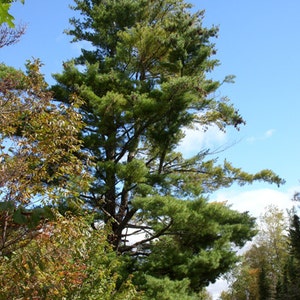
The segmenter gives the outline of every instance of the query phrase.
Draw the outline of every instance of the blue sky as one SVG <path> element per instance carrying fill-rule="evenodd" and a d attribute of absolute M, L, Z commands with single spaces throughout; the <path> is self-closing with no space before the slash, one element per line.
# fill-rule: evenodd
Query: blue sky
<path fill-rule="evenodd" d="M 277 0 L 208 0 L 192 1 L 196 9 L 206 9 L 204 22 L 206 26 L 216 25 L 220 26 L 219 37 L 215 41 L 217 52 L 216 58 L 220 60 L 221 65 L 210 75 L 213 79 L 221 80 L 227 75 L 232 74 L 236 76 L 235 83 L 222 86 L 216 96 L 228 96 L 247 122 L 239 132 L 230 128 L 225 135 L 212 128 L 205 135 L 201 132 L 187 132 L 186 140 L 182 143 L 181 148 L 185 153 L 190 154 L 207 146 L 214 150 L 229 147 L 218 155 L 221 161 L 226 158 L 236 166 L 250 172 L 256 172 L 265 168 L 272 169 L 287 181 L 281 188 L 263 182 L 240 188 L 236 186 L 219 191 L 211 197 L 216 200 L 227 200 L 237 209 L 250 211 L 253 215 L 258 216 L 268 204 L 273 203 L 282 208 L 290 207 L 290 199 L 294 191 L 300 188 L 299 156 L 300 142 L 299 134 L 300 130 L 299 114 L 300 110 L 300 33 L 300 0 L 281 1 Z M 25 61 L 33 57 L 40 58 L 45 65 L 42 70 L 48 82 L 52 83 L 51 74 L 62 71 L 62 62 L 77 56 L 79 52 L 78 45 L 68 43 L 71 39 L 62 32 L 69 27 L 67 19 L 74 14 L 68 7 L 72 0 L 25 0 L 25 5 L 14 4 L 11 11 L 17 20 L 27 24 L 27 32 L 18 44 L 0 49 L 1 57 L 0 61 L 18 68 L 23 68 Z"/>
<path fill-rule="evenodd" d="M 298 135 L 300 127 L 298 115 L 300 104 L 299 98 L 300 80 L 299 72 L 300 62 L 299 56 L 300 40 L 299 32 L 300 24 L 300 4 L 298 0 L 284 1 L 273 0 L 255 1 L 226 1 L 208 0 L 199 2 L 206 10 L 206 23 L 220 25 L 219 37 L 216 41 L 216 46 L 221 65 L 215 73 L 216 78 L 221 78 L 227 74 L 236 74 L 236 82 L 232 85 L 226 85 L 222 90 L 221 95 L 228 95 L 247 122 L 246 126 L 237 134 L 231 133 L 229 139 L 241 140 L 238 144 L 226 151 L 225 156 L 250 171 L 254 171 L 260 168 L 271 168 L 287 180 L 287 185 L 296 185 L 300 176 L 298 171 L 300 139 Z"/>

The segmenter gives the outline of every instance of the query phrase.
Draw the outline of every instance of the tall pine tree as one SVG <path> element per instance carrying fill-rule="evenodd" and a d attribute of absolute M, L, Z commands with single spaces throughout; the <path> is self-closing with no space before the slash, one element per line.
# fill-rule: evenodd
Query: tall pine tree
<path fill-rule="evenodd" d="M 279 184 L 283 181 L 271 171 L 265 170 L 253 175 L 234 167 L 226 160 L 222 166 L 213 159 L 207 159 L 208 150 L 199 148 L 199 153 L 188 159 L 176 150 L 184 135 L 184 129 L 196 126 L 204 130 L 213 125 L 224 131 L 227 126 L 239 127 L 245 122 L 227 99 L 214 97 L 216 91 L 222 83 L 208 78 L 208 74 L 220 63 L 211 57 L 216 53 L 211 40 L 217 36 L 217 27 L 205 28 L 202 24 L 204 11 L 192 12 L 191 5 L 183 1 L 167 0 L 75 0 L 74 10 L 79 12 L 79 17 L 70 19 L 72 28 L 67 32 L 74 37 L 74 42 L 86 42 L 90 44 L 77 59 L 64 63 L 64 73 L 55 75 L 57 83 L 53 88 L 57 100 L 67 102 L 69 93 L 77 93 L 85 103 L 79 108 L 86 125 L 81 136 L 84 142 L 83 150 L 93 155 L 95 164 L 89 167 L 94 179 L 89 192 L 81 195 L 85 205 L 98 213 L 98 219 L 112 227 L 110 241 L 119 253 L 128 254 L 135 260 L 133 269 L 157 278 L 169 278 L 173 280 L 189 280 L 190 287 L 196 290 L 214 280 L 238 260 L 232 246 L 241 246 L 255 234 L 254 221 L 247 213 L 239 213 L 230 209 L 226 204 L 208 202 L 206 194 L 222 187 L 228 187 L 234 182 L 241 184 L 262 180 Z"/>

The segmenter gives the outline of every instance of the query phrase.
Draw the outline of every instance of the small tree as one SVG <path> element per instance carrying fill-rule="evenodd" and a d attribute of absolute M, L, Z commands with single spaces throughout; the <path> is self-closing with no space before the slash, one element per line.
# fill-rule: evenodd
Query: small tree
<path fill-rule="evenodd" d="M 88 177 L 84 170 L 82 162 L 77 156 L 81 143 L 78 139 L 78 134 L 83 125 L 80 115 L 76 112 L 77 100 L 75 94 L 72 98 L 70 105 L 62 105 L 58 106 L 52 103 L 52 94 L 47 90 L 47 86 L 39 70 L 40 62 L 27 63 L 27 74 L 4 65 L 0 65 L 0 113 L 1 117 L 0 124 L 0 141 L 1 145 L 0 154 L 1 165 L 0 172 L 0 229 L 1 233 L 0 242 L 0 250 L 2 255 L 8 255 L 17 248 L 23 245 L 32 238 L 32 233 L 37 227 L 42 225 L 46 219 L 51 217 L 51 212 L 45 205 L 53 204 L 61 197 L 75 199 L 79 192 L 87 188 Z"/>

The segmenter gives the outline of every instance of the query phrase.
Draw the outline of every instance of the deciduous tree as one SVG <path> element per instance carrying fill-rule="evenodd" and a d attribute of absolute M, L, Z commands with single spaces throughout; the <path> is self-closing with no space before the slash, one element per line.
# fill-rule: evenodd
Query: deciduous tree
<path fill-rule="evenodd" d="M 126 299 L 135 300 L 140 299 L 129 278 L 121 280 L 119 270 L 123 264 L 107 243 L 104 230 L 92 231 L 87 216 L 74 217 L 69 215 L 64 217 L 56 213 L 56 219 L 48 222 L 46 227 L 41 230 L 29 244 L 17 250 L 9 257 L 0 257 L 0 299 L 85 299 L 122 300 Z"/>
<path fill-rule="evenodd" d="M 0 220 L 1 224 L 0 250 L 2 255 L 7 255 L 25 242 L 23 241 L 31 238 L 32 229 L 41 225 L 45 219 L 50 217 L 50 211 L 47 206 L 54 203 L 62 196 L 66 199 L 71 197 L 75 198 L 82 189 L 87 188 L 88 177 L 84 170 L 82 162 L 77 156 L 82 143 L 78 140 L 78 134 L 83 125 L 80 114 L 76 113 L 77 98 L 73 95 L 69 105 L 58 105 L 51 103 L 52 97 L 51 92 L 47 91 L 47 86 L 39 70 L 40 62 L 27 63 L 27 74 L 4 65 L 0 65 L 0 141 L 1 145 L 0 154 L 1 165 L 0 172 Z"/>

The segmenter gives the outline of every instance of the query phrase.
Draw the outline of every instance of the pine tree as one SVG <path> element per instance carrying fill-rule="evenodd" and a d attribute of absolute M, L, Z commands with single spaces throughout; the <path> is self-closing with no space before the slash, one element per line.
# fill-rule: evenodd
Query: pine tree
<path fill-rule="evenodd" d="M 290 251 L 291 257 L 287 264 L 287 270 L 286 275 L 285 286 L 287 291 L 285 295 L 286 299 L 298 299 L 300 296 L 300 274 L 299 270 L 300 264 L 300 217 L 296 214 L 291 215 L 291 221 L 289 231 Z"/>
<path fill-rule="evenodd" d="M 299 262 L 300 260 L 300 219 L 298 215 L 294 214 L 292 218 L 292 219 L 289 231 L 289 235 L 291 247 L 291 253 Z"/>
<path fill-rule="evenodd" d="M 74 42 L 88 41 L 92 46 L 82 50 L 80 57 L 64 63 L 64 73 L 55 75 L 58 84 L 53 87 L 57 101 L 67 102 L 69 93 L 77 93 L 85 103 L 79 108 L 86 125 L 82 133 L 84 145 L 83 151 L 93 154 L 95 164 L 89 168 L 94 180 L 88 193 L 80 195 L 87 207 L 98 213 L 98 218 L 111 227 L 112 231 L 109 240 L 117 251 L 136 259 L 134 269 L 158 278 L 169 278 L 173 280 L 190 279 L 190 287 L 196 290 L 214 280 L 236 262 L 237 258 L 231 245 L 241 246 L 255 234 L 254 221 L 247 213 L 239 213 L 232 210 L 224 203 L 208 203 L 207 194 L 221 187 L 227 187 L 235 182 L 242 184 L 262 180 L 279 184 L 283 181 L 268 169 L 255 174 L 249 174 L 225 161 L 223 165 L 218 165 L 215 159 L 207 159 L 208 150 L 199 148 L 199 153 L 187 159 L 175 149 L 184 136 L 184 128 L 197 127 L 204 130 L 211 126 L 218 126 L 220 130 L 225 130 L 227 126 L 239 127 L 244 121 L 238 112 L 227 99 L 214 97 L 216 91 L 222 83 L 208 78 L 208 74 L 220 63 L 211 57 L 216 53 L 211 39 L 217 36 L 217 27 L 207 28 L 202 26 L 203 11 L 193 13 L 190 5 L 183 1 L 167 0 L 146 1 L 142 0 L 75 0 L 74 10 L 80 13 L 80 17 L 71 19 L 72 28 L 67 32 L 74 37 Z M 140 285 L 145 284 L 146 278 L 140 275 Z"/>

